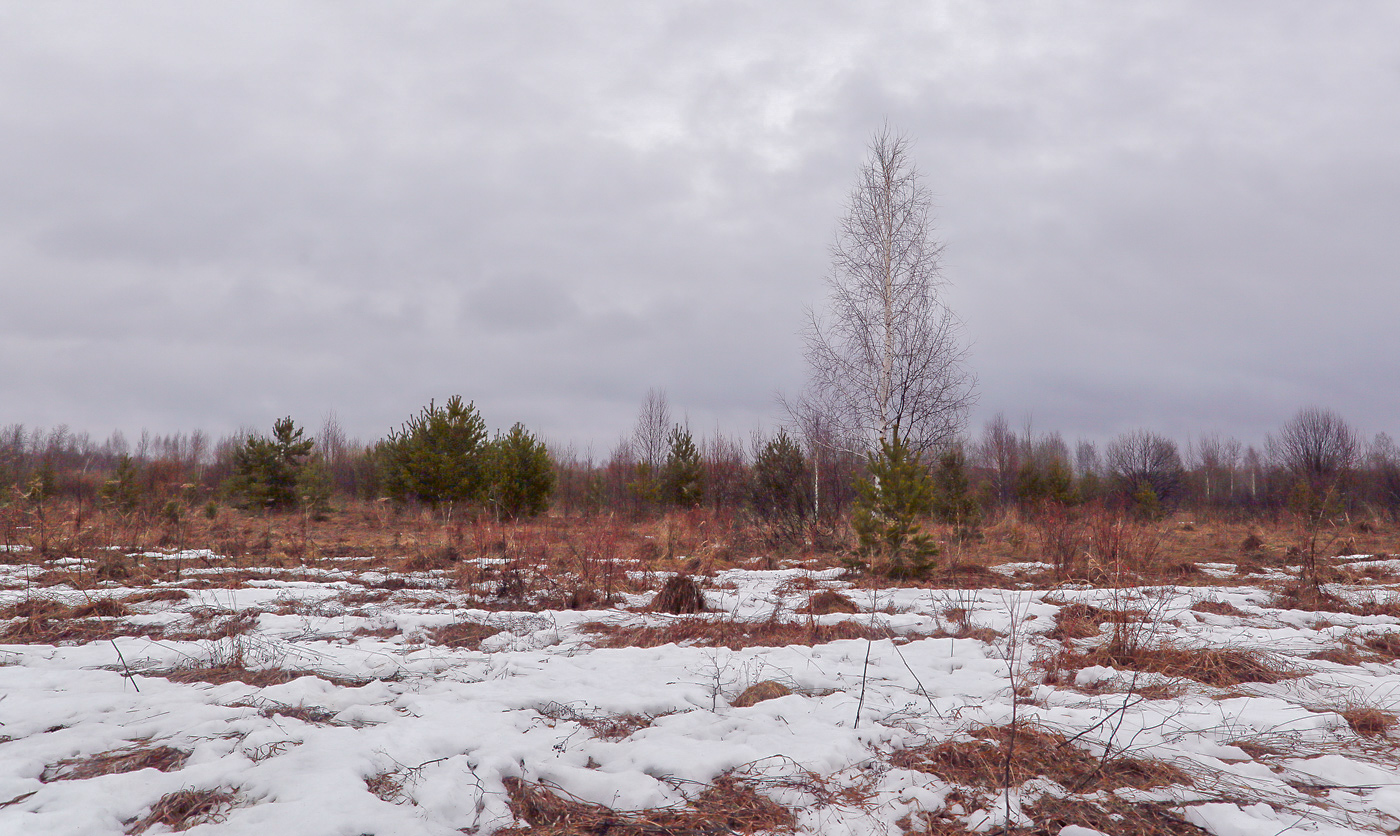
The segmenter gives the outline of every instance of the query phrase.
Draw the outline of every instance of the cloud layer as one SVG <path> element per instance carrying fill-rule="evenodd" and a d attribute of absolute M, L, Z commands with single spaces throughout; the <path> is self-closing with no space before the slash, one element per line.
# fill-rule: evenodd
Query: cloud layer
<path fill-rule="evenodd" d="M 965 320 L 982 394 L 975 421 L 997 412 L 1090 438 L 1140 426 L 1180 436 L 1217 430 L 1255 439 L 1306 403 L 1335 407 L 1366 431 L 1400 432 L 1400 281 L 1400 15 L 1392 4 L 1090 4 L 535 3 L 479 4 L 152 3 L 118 8 L 13 3 L 0 6 L 0 365 L 5 396 L 0 423 L 67 424 L 92 431 L 263 428 L 285 413 L 313 425 L 332 409 L 355 435 L 376 438 L 433 398 L 462 393 L 497 427 L 519 420 L 553 438 L 607 450 L 654 386 L 700 429 L 742 433 L 780 417 L 772 394 L 802 387 L 802 309 L 821 303 L 829 240 L 870 133 L 885 120 L 916 137 L 921 170 L 937 196 L 950 301 Z"/>

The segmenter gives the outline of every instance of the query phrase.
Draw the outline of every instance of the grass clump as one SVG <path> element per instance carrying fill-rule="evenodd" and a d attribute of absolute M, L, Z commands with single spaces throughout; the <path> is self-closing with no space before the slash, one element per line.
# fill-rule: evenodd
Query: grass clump
<path fill-rule="evenodd" d="M 133 772 L 148 768 L 168 772 L 180 769 L 191 753 L 167 746 L 136 745 L 87 756 L 67 758 L 45 767 L 39 778 L 44 783 L 66 780 L 83 780 L 103 775 Z"/>
<path fill-rule="evenodd" d="M 137 836 L 157 825 L 163 825 L 178 833 L 200 824 L 223 822 L 238 799 L 237 791 L 221 789 L 182 789 L 165 795 L 152 806 L 146 816 L 131 824 L 125 832 L 130 836 Z"/>
<path fill-rule="evenodd" d="M 789 833 L 795 830 L 796 818 L 792 811 L 757 792 L 752 783 L 726 772 L 684 806 L 633 811 L 619 811 L 568 796 L 558 789 L 512 777 L 504 779 L 510 811 L 524 826 L 514 826 L 496 831 L 503 836 L 648 836 L 704 836 L 708 834 L 736 834 L 740 836 L 762 833 Z"/>
<path fill-rule="evenodd" d="M 611 648 L 624 647 L 654 647 L 673 643 L 693 646 L 716 647 L 724 646 L 735 650 L 753 646 L 817 645 L 840 640 L 887 638 L 888 630 L 851 620 L 824 623 L 811 619 L 803 621 L 787 621 L 772 619 L 764 621 L 746 621 L 731 619 L 688 618 L 675 620 L 659 625 L 629 626 L 593 621 L 582 628 L 601 637 L 598 646 Z"/>

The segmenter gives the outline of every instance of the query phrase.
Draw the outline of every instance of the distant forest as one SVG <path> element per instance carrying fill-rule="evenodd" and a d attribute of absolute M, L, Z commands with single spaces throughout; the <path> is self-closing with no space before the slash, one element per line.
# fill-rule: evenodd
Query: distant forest
<path fill-rule="evenodd" d="M 126 437 L 120 431 L 100 441 L 62 426 L 50 429 L 8 425 L 0 434 L 0 506 L 56 500 L 138 514 L 216 513 L 224 505 L 258 511 L 325 511 L 352 500 L 378 500 L 458 514 L 504 516 L 619 514 L 638 519 L 696 506 L 775 522 L 846 519 L 871 461 L 856 446 L 795 428 L 766 436 L 692 435 L 688 427 L 672 421 L 664 393 L 651 392 L 634 426 L 603 461 L 584 458 L 571 448 L 547 445 L 521 425 L 491 437 L 473 406 L 455 398 L 444 405 L 431 404 L 386 438 L 370 443 L 349 439 L 333 416 L 313 432 L 289 419 L 277 421 L 268 433 L 244 432 L 217 439 L 201 432 Z M 1180 442 L 1145 430 L 1124 433 L 1103 445 L 1015 427 L 999 415 L 959 441 L 926 451 L 917 462 L 931 477 L 937 495 L 928 515 L 952 522 L 988 521 L 1009 510 L 1102 503 L 1150 517 L 1182 510 L 1250 518 L 1324 507 L 1331 514 L 1366 514 L 1400 519 L 1400 448 L 1385 434 L 1362 440 L 1343 418 L 1327 409 L 1303 409 L 1258 446 L 1214 434 Z"/>

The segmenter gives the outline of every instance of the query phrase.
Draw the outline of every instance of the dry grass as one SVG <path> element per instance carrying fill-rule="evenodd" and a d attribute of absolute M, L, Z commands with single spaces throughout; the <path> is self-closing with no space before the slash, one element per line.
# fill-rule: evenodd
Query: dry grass
<path fill-rule="evenodd" d="M 1208 832 L 1185 820 L 1165 803 L 1129 802 L 1111 795 L 1092 799 L 1076 798 L 1055 798 L 1047 794 L 1042 796 L 1025 811 L 1036 824 L 1036 828 L 1028 831 L 1026 835 L 1057 833 L 1070 825 L 1076 825 L 1116 836 L 1208 836 Z"/>
<path fill-rule="evenodd" d="M 1367 737 L 1384 737 L 1388 735 L 1390 730 L 1400 721 L 1395 712 L 1372 706 L 1359 705 L 1345 708 L 1339 712 L 1356 734 Z"/>
<path fill-rule="evenodd" d="M 238 800 L 237 791 L 221 789 L 183 789 L 164 796 L 152 806 L 147 815 L 129 826 L 126 832 L 130 836 L 142 834 L 155 825 L 163 825 L 178 833 L 200 824 L 222 822 Z"/>
<path fill-rule="evenodd" d="M 1064 648 L 1045 664 L 1050 671 L 1073 670 L 1098 665 L 1120 669 L 1133 670 L 1189 679 L 1216 687 L 1230 687 L 1249 682 L 1274 683 L 1297 676 L 1298 672 L 1287 669 L 1281 663 L 1258 652 L 1241 649 L 1194 648 L 1164 641 L 1148 645 L 1128 645 L 1109 643 L 1089 649 Z"/>
<path fill-rule="evenodd" d="M 952 741 L 895 751 L 890 760 L 895 766 L 936 775 L 951 783 L 983 789 L 1002 789 L 1019 786 L 1032 778 L 1047 777 L 1074 793 L 1126 788 L 1146 789 L 1174 784 L 1190 784 L 1190 778 L 1179 769 L 1163 762 L 1124 757 L 1099 758 L 1076 746 L 1059 733 L 1035 724 L 1021 723 L 1014 728 L 1010 726 L 978 727 L 970 732 L 972 740 Z M 1008 765 L 1007 750 L 1013 752 Z"/>
<path fill-rule="evenodd" d="M 1107 623 L 1120 624 L 1143 621 L 1147 616 L 1143 611 L 1134 609 L 1105 609 L 1083 603 L 1076 602 L 1061 606 L 1056 616 L 1056 626 L 1046 635 L 1050 638 L 1068 640 L 1089 638 L 1099 635 L 1101 626 Z"/>
<path fill-rule="evenodd" d="M 555 702 L 549 702 L 535 710 L 543 716 L 557 721 L 574 722 L 590 730 L 595 736 L 605 740 L 615 741 L 625 739 L 641 729 L 649 727 L 658 717 L 667 716 L 670 712 L 659 714 L 643 714 L 627 713 L 617 714 L 589 708 L 580 708 Z"/>
<path fill-rule="evenodd" d="M 139 593 L 125 599 L 125 603 L 132 604 L 163 601 L 173 602 L 185 600 L 190 597 L 190 592 L 184 589 L 170 588 L 163 588 Z"/>
<path fill-rule="evenodd" d="M 851 614 L 860 612 L 860 608 L 855 602 L 845 595 L 834 590 L 826 589 L 813 594 L 806 605 L 796 611 L 805 614 L 822 614 L 845 613 Z"/>
<path fill-rule="evenodd" d="M 96 641 L 104 641 L 126 636 L 160 637 L 164 635 L 162 628 L 126 624 L 110 619 L 95 619 L 35 617 L 13 622 L 0 633 L 0 641 L 13 644 L 83 644 Z"/>
<path fill-rule="evenodd" d="M 1388 661 L 1394 661 L 1400 658 L 1400 632 L 1390 631 L 1369 636 L 1363 640 L 1364 647 Z"/>
<path fill-rule="evenodd" d="M 69 780 L 82 780 L 103 775 L 133 772 L 149 768 L 167 772 L 180 769 L 191 753 L 167 746 L 136 745 L 87 756 L 64 759 L 45 767 L 40 776 L 42 782 Z"/>
<path fill-rule="evenodd" d="M 764 701 L 778 698 L 792 694 L 792 690 L 781 683 L 771 680 L 765 680 L 748 687 L 730 704 L 737 708 L 750 707 Z"/>
<path fill-rule="evenodd" d="M 1192 610 L 1207 613 L 1224 616 L 1242 617 L 1246 614 L 1229 602 L 1216 599 L 1204 599 L 1193 603 Z"/>
<path fill-rule="evenodd" d="M 427 630 L 426 634 L 431 643 L 454 648 L 477 649 L 482 640 L 502 632 L 500 627 L 469 621 L 462 621 Z"/>
<path fill-rule="evenodd" d="M 675 574 L 667 580 L 649 608 L 651 611 L 674 614 L 691 614 L 703 612 L 709 609 L 699 584 L 690 576 L 682 574 Z"/>
<path fill-rule="evenodd" d="M 655 836 L 717 836 L 731 834 L 739 836 L 762 833 L 787 833 L 795 831 L 796 819 L 792 811 L 759 794 L 750 781 L 727 773 L 720 776 L 708 787 L 683 807 L 663 808 L 623 812 L 563 795 L 556 789 L 515 778 L 506 778 L 504 782 L 509 798 L 509 806 L 516 819 L 528 826 L 515 826 L 496 831 L 503 836 Z"/>
<path fill-rule="evenodd" d="M 823 623 L 810 619 L 803 621 L 788 621 L 772 619 L 761 621 L 744 621 L 727 618 L 699 618 L 678 619 L 658 625 L 628 627 L 612 623 L 592 622 L 585 624 L 582 629 L 600 636 L 599 647 L 654 647 L 673 643 L 709 647 L 727 647 L 734 650 L 755 646 L 815 645 L 842 640 L 888 638 L 888 630 L 851 620 Z"/>

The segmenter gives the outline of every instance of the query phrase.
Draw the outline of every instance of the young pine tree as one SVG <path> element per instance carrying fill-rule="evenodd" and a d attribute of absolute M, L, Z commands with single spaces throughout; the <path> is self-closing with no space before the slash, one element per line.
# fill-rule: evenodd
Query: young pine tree
<path fill-rule="evenodd" d="M 669 449 L 666 461 L 661 474 L 661 487 L 664 500 L 669 504 L 681 507 L 694 507 L 700 503 L 704 495 L 704 478 L 702 462 L 698 450 L 688 429 L 678 425 L 672 429 L 668 439 Z"/>
<path fill-rule="evenodd" d="M 768 519 L 781 516 L 804 516 L 811 512 L 810 471 L 801 447 L 781 428 L 778 435 L 764 445 L 755 458 L 750 496 L 753 506 L 759 516 Z"/>
<path fill-rule="evenodd" d="M 415 500 L 435 507 L 477 501 L 483 498 L 486 486 L 487 433 L 484 421 L 470 402 L 464 404 L 460 396 L 452 396 L 444 407 L 438 408 L 433 401 L 380 444 L 379 455 L 384 471 L 384 492 L 397 501 Z"/>
<path fill-rule="evenodd" d="M 780 428 L 778 435 L 766 443 L 756 456 L 750 490 L 750 500 L 754 510 L 764 521 L 785 533 L 794 533 L 812 510 L 811 483 L 810 472 L 800 446 Z"/>
<path fill-rule="evenodd" d="M 234 474 L 228 486 L 231 493 L 239 497 L 244 508 L 280 511 L 298 507 L 300 500 L 299 483 L 313 447 L 313 440 L 304 437 L 304 431 L 296 426 L 289 416 L 275 422 L 273 436 L 269 438 L 251 434 L 235 452 Z"/>
<path fill-rule="evenodd" d="M 857 497 L 852 516 L 852 525 L 857 537 L 856 565 L 890 578 L 918 578 L 927 574 L 938 549 L 931 537 L 921 531 L 917 517 L 931 513 L 934 501 L 934 484 L 918 455 L 909 449 L 896 431 L 892 440 L 882 440 L 880 452 L 868 455 L 868 477 L 856 483 Z"/>
<path fill-rule="evenodd" d="M 960 446 L 950 446 L 940 455 L 934 475 L 935 493 L 933 507 L 934 516 L 943 522 L 953 525 L 959 537 L 973 536 L 981 521 L 981 509 L 972 490 L 966 467 L 965 456 Z"/>
<path fill-rule="evenodd" d="M 522 424 L 516 423 L 507 434 L 496 436 L 490 446 L 490 500 L 500 514 L 511 519 L 536 516 L 547 510 L 556 482 L 554 467 L 544 443 L 526 430 Z"/>

